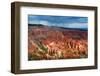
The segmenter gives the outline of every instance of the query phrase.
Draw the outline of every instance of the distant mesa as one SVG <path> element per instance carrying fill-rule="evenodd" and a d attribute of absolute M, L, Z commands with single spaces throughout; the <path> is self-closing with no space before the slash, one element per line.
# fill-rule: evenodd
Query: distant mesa
<path fill-rule="evenodd" d="M 45 26 L 47 25 L 39 24 L 27 24 L 30 26 Z"/>

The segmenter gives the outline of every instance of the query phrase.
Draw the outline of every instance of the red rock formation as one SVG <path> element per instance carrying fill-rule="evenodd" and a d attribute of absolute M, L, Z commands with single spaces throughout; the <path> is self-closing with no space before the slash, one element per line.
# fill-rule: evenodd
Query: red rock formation
<path fill-rule="evenodd" d="M 87 32 L 88 31 L 72 30 L 65 29 L 59 28 L 60 29 L 55 28 L 51 28 L 43 26 L 43 27 L 38 28 L 40 27 L 35 28 L 37 27 L 33 28 L 29 28 L 28 34 L 29 38 L 28 43 L 28 49 L 29 53 L 34 53 L 38 51 L 36 46 L 35 45 L 35 44 L 41 46 L 42 44 L 42 48 L 47 48 L 47 52 L 44 54 L 43 52 L 44 56 L 43 55 L 39 55 L 45 58 L 42 59 L 52 59 L 67 58 L 76 58 L 87 57 L 88 53 Z M 35 41 L 37 42 L 32 43 L 31 40 Z M 32 27 L 31 25 L 30 27 Z"/>

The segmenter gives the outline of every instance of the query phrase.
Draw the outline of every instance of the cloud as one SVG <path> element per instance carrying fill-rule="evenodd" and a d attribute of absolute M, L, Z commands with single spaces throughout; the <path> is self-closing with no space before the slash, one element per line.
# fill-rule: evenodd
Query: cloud
<path fill-rule="evenodd" d="M 38 24 L 41 23 L 37 20 L 30 20 L 29 19 L 28 24 Z"/>
<path fill-rule="evenodd" d="M 65 26 L 63 27 L 72 28 L 88 28 L 88 24 L 86 23 L 67 23 L 63 25 Z"/>
<path fill-rule="evenodd" d="M 48 25 L 46 26 L 50 25 L 48 21 L 42 20 L 41 20 L 39 24 Z"/>

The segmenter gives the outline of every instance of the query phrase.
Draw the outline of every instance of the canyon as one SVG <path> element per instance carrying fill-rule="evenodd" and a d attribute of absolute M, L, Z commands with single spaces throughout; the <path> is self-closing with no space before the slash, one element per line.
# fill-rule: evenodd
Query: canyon
<path fill-rule="evenodd" d="M 28 27 L 28 60 L 45 60 L 60 59 L 72 59 L 83 58 L 87 58 L 88 56 L 88 32 L 87 30 L 77 29 L 66 28 L 58 27 L 48 26 L 37 24 L 38 25 L 34 24 L 33 25 L 29 24 Z"/>

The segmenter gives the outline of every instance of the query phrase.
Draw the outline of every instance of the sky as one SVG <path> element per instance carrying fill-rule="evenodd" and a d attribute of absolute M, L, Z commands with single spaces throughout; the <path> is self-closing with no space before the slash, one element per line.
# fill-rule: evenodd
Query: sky
<path fill-rule="evenodd" d="M 82 17 L 68 16 L 57 16 L 43 15 L 28 15 L 28 24 L 42 24 L 46 26 L 54 26 L 59 27 L 72 28 L 80 28 L 83 29 L 81 28 L 85 29 L 83 28 L 87 29 L 88 27 L 88 17 Z"/>

